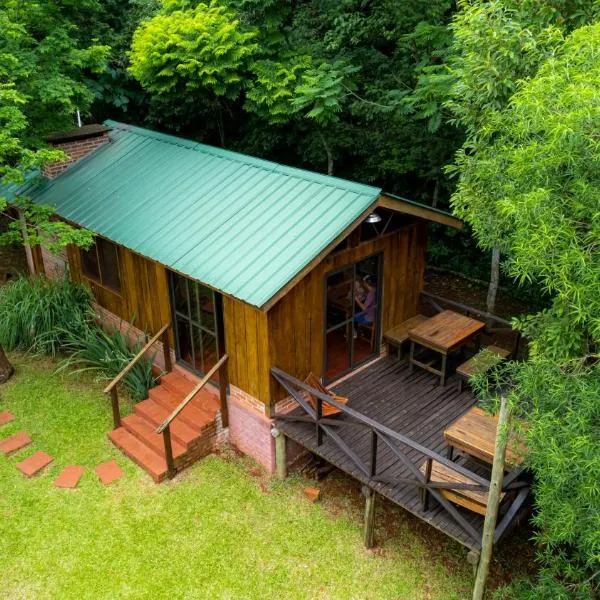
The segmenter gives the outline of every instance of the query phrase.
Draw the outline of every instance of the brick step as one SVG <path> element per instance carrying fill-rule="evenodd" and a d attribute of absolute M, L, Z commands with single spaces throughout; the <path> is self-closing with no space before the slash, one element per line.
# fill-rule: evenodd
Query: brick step
<path fill-rule="evenodd" d="M 157 484 L 165 479 L 167 474 L 167 468 L 165 459 L 139 439 L 133 435 L 123 427 L 119 427 L 108 434 L 109 439 L 132 460 L 149 474 Z"/>
<path fill-rule="evenodd" d="M 12 454 L 25 447 L 31 443 L 31 438 L 25 431 L 21 431 L 1 440 L 0 441 L 0 452 L 6 455 Z"/>
<path fill-rule="evenodd" d="M 182 400 L 192 391 L 196 384 L 176 371 L 171 371 L 160 378 L 160 385 L 165 387 L 172 391 L 174 395 Z"/>
<path fill-rule="evenodd" d="M 171 411 L 151 399 L 148 399 L 136 404 L 134 408 L 134 412 L 154 426 L 157 427 L 170 415 Z M 202 428 L 197 426 L 193 427 L 184 422 L 180 419 L 175 419 L 170 426 L 172 440 L 177 442 L 188 449 L 202 434 Z"/>
<path fill-rule="evenodd" d="M 138 414 L 132 414 L 122 419 L 122 425 L 126 430 L 163 457 L 165 456 L 164 443 L 164 439 L 162 434 L 156 434 L 156 427 Z M 173 439 L 172 442 L 172 448 L 174 460 L 182 457 L 186 452 L 186 447 Z"/>
<path fill-rule="evenodd" d="M 215 413 L 207 409 L 200 405 L 195 397 L 180 414 L 177 418 L 192 427 L 204 427 L 214 421 Z M 177 408 L 183 399 L 176 397 L 170 389 L 161 385 L 151 389 L 149 393 L 150 398 L 168 410 L 172 411 Z"/>

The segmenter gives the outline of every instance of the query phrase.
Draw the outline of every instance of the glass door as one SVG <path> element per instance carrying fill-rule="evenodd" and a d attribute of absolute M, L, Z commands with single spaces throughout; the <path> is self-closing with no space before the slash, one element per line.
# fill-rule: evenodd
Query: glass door
<path fill-rule="evenodd" d="M 170 283 L 176 353 L 178 362 L 201 375 L 207 373 L 216 363 L 224 351 L 222 312 L 222 296 L 200 283 L 170 271 Z M 218 372 L 215 377 L 218 381 Z"/>
<path fill-rule="evenodd" d="M 332 380 L 349 371 L 377 354 L 379 350 L 381 281 L 382 255 L 378 254 L 367 258 L 326 275 L 325 292 L 326 319 L 325 326 L 325 380 Z"/>

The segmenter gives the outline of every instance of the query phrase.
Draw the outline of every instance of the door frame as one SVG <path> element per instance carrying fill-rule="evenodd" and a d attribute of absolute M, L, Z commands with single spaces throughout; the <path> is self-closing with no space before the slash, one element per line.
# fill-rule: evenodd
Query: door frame
<path fill-rule="evenodd" d="M 168 279 L 170 306 L 176 363 L 182 367 L 201 377 L 206 374 L 195 367 L 195 354 L 193 342 L 193 337 L 190 342 L 193 364 L 190 363 L 182 358 L 178 332 L 177 319 L 178 316 L 187 320 L 189 325 L 198 327 L 202 331 L 215 336 L 217 361 L 225 354 L 225 343 L 223 309 L 223 299 L 221 294 L 208 286 L 192 278 L 168 269 Z M 191 313 L 191 305 L 189 295 L 189 287 L 187 287 L 187 297 L 188 314 L 185 315 L 176 309 L 174 289 L 174 278 L 175 276 L 203 286 L 211 291 L 214 310 L 215 328 L 214 333 L 193 319 Z M 211 382 L 218 385 L 218 380 L 211 379 Z M 190 326 L 190 333 L 193 331 Z"/>
<path fill-rule="evenodd" d="M 329 383 L 350 373 L 379 355 L 381 344 L 382 310 L 383 306 L 383 284 L 384 252 L 380 251 L 368 255 L 325 273 L 323 277 L 323 321 L 322 325 L 323 335 L 323 350 L 322 379 L 325 383 Z M 327 334 L 341 327 L 349 321 L 354 327 L 355 311 L 355 304 L 352 300 L 352 315 L 350 320 L 347 319 L 327 329 L 327 306 L 328 302 L 327 293 L 328 289 L 327 282 L 329 277 L 353 268 L 353 281 L 356 281 L 356 264 L 371 258 L 378 258 L 377 273 L 377 305 L 374 338 L 374 347 L 371 355 L 354 364 L 354 343 L 349 342 L 349 367 L 331 378 L 327 377 L 328 358 L 327 345 Z"/>

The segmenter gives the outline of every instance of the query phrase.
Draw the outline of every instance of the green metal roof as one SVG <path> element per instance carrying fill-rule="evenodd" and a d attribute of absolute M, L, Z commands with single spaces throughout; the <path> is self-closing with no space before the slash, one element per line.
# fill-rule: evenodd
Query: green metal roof
<path fill-rule="evenodd" d="M 265 304 L 374 203 L 382 190 L 377 188 L 294 168 L 112 121 L 106 121 L 112 129 L 108 142 L 52 180 L 27 191 L 35 202 L 52 205 L 60 216 L 227 294 L 259 307 Z"/>

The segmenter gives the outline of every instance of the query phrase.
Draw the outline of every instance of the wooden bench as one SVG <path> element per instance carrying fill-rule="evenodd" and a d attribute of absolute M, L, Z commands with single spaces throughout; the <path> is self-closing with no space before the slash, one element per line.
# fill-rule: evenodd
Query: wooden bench
<path fill-rule="evenodd" d="M 448 500 L 467 509 L 479 514 L 485 515 L 488 501 L 488 493 L 481 491 L 465 489 L 454 490 L 450 489 L 439 489 L 440 493 Z M 429 480 L 433 482 L 438 482 L 477 485 L 477 482 L 467 477 L 436 461 L 433 461 Z M 420 469 L 425 476 L 427 467 L 427 460 Z M 500 502 L 504 497 L 506 493 L 502 493 Z"/>
<path fill-rule="evenodd" d="M 485 348 L 462 364 L 455 370 L 458 377 L 458 391 L 462 392 L 463 382 L 468 380 L 475 375 L 484 374 L 501 361 L 506 359 L 512 353 L 508 350 L 494 345 L 490 345 Z"/>
<path fill-rule="evenodd" d="M 409 340 L 408 332 L 428 319 L 425 315 L 418 314 L 401 323 L 388 330 L 383 336 L 385 341 L 391 346 L 397 349 L 398 359 L 402 359 L 402 345 Z"/>

